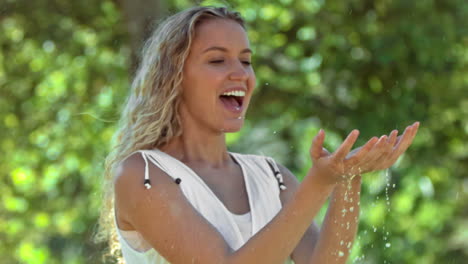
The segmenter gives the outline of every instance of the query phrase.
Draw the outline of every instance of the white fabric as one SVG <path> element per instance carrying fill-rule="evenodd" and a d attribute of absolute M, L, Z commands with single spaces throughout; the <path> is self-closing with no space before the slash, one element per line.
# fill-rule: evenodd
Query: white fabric
<path fill-rule="evenodd" d="M 236 214 L 232 214 L 235 221 L 239 229 L 243 239 L 246 241 L 250 239 L 251 230 L 252 226 L 251 221 L 251 214 L 249 211 L 248 213 L 241 215 Z"/>
<path fill-rule="evenodd" d="M 171 156 L 159 150 L 139 150 L 146 162 L 148 160 L 174 179 L 181 178 L 179 186 L 193 207 L 203 216 L 221 233 L 228 244 L 235 250 L 239 249 L 246 241 L 266 225 L 281 210 L 281 202 L 279 196 L 280 189 L 276 178 L 267 162 L 268 157 L 230 153 L 237 163 L 241 166 L 250 206 L 250 217 L 243 215 L 236 215 L 231 213 L 196 173 L 183 163 Z M 121 245 L 123 256 L 127 264 L 163 264 L 168 263 L 154 248 L 141 252 L 134 248 L 135 245 L 144 247 L 146 243 L 130 244 L 124 237 L 128 237 L 130 231 L 122 231 L 118 227 L 117 231 Z M 132 236 L 141 242 L 142 237 L 135 234 L 134 230 Z M 148 177 L 148 163 L 146 163 L 144 178 Z"/>

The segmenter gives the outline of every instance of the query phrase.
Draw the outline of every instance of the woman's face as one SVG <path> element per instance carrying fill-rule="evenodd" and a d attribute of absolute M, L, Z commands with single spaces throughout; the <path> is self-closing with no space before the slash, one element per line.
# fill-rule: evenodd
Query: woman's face
<path fill-rule="evenodd" d="M 241 129 L 255 83 L 255 75 L 251 64 L 251 52 L 249 43 L 246 33 L 242 27 L 234 21 L 223 19 L 210 19 L 203 22 L 195 28 L 195 35 L 190 48 L 190 52 L 184 66 L 182 88 L 181 116 L 184 121 L 195 122 L 197 126 L 216 132 L 235 132 Z"/>

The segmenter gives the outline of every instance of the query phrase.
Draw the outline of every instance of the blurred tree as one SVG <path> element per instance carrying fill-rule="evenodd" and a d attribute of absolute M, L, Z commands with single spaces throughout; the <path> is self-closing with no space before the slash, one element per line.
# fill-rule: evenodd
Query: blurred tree
<path fill-rule="evenodd" d="M 119 0 L 118 2 L 121 11 L 124 15 L 128 33 L 129 33 L 130 45 L 132 53 L 131 56 L 131 72 L 133 72 L 138 63 L 138 52 L 142 47 L 141 45 L 148 36 L 151 31 L 151 25 L 152 25 L 166 14 L 166 5 L 164 1 L 158 0 L 151 1 L 141 0 Z"/>
<path fill-rule="evenodd" d="M 258 82 L 245 127 L 241 132 L 227 135 L 231 150 L 248 153 L 267 153 L 288 167 L 301 179 L 310 165 L 308 150 L 311 140 L 320 127 L 326 129 L 328 147 L 333 150 L 352 128 L 361 129 L 361 144 L 368 138 L 402 128 L 415 120 L 422 121 L 419 134 L 409 152 L 389 171 L 366 176 L 363 185 L 361 226 L 350 263 L 464 263 L 468 257 L 468 177 L 468 77 L 468 6 L 463 0 L 421 1 L 354 0 L 350 1 L 295 0 L 265 1 L 237 0 L 224 3 L 241 12 L 247 21 Z M 0 157 L 0 253 L 3 263 L 101 263 L 102 246 L 96 246 L 91 241 L 99 211 L 102 167 L 122 102 L 125 98 L 142 39 L 157 17 L 194 5 L 189 0 L 161 1 L 66 1 L 50 0 L 22 1 L 4 0 L 0 6 L 0 146 L 3 153 Z M 200 4 L 213 4 L 221 1 L 204 1 Z"/>

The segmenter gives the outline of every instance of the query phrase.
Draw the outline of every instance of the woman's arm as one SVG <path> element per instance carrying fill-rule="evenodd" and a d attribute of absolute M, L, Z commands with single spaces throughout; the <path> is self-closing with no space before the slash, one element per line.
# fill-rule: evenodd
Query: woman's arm
<path fill-rule="evenodd" d="M 359 132 L 353 131 L 334 154 L 329 158 L 322 159 L 314 165 L 297 190 L 274 218 L 239 249 L 235 251 L 230 248 L 220 233 L 193 208 L 180 189 L 169 176 L 151 163 L 149 176 L 154 184 L 152 189 L 146 190 L 141 183 L 145 165 L 140 155 L 135 154 L 126 159 L 120 166 L 115 183 L 115 197 L 118 225 L 135 229 L 164 257 L 173 264 L 184 263 L 225 263 L 229 264 L 246 263 L 284 263 L 299 241 L 340 178 L 338 170 L 348 170 L 347 165 L 343 167 L 343 160 L 349 152 L 357 138 Z M 325 132 L 321 131 L 313 141 L 311 153 L 321 150 Z M 356 160 L 369 149 L 364 147 L 352 160 Z"/>
<path fill-rule="evenodd" d="M 355 236 L 357 231 L 360 206 L 361 174 L 356 175 L 351 175 L 350 179 L 337 184 L 330 199 L 330 203 L 320 233 L 319 240 L 312 256 L 308 263 L 346 263 L 353 245 Z M 369 171 L 369 168 L 389 156 L 397 139 L 397 131 L 394 129 L 387 140 L 387 136 L 382 136 L 356 166 L 360 174 Z M 327 152 L 323 155 L 329 155 Z"/>
<path fill-rule="evenodd" d="M 337 184 L 330 199 L 330 203 L 320 231 L 315 223 L 312 223 L 306 231 L 300 242 L 292 253 L 292 258 L 296 264 L 317 263 L 345 263 L 352 247 L 357 230 L 360 206 L 360 195 L 361 177 L 359 174 Z M 361 158 L 359 163 L 356 165 L 359 173 L 364 173 L 369 171 L 373 171 L 390 167 L 397 159 L 408 148 L 415 136 L 418 129 L 419 123 L 414 124 L 405 130 L 404 134 L 397 138 L 397 131 L 392 131 L 388 139 L 383 135 L 368 153 Z M 288 187 L 287 191 L 281 194 L 282 204 L 286 203 L 297 189 L 299 184 L 295 176 L 288 170 L 284 167 L 280 165 L 280 170 L 284 176 L 285 182 Z M 358 148 L 350 153 L 347 157 L 348 159 L 359 152 L 361 148 Z M 327 151 L 323 151 L 322 156 L 326 156 L 330 155 Z M 368 146 L 369 143 L 362 147 Z"/>
<path fill-rule="evenodd" d="M 360 207 L 360 196 L 361 176 L 357 176 L 347 183 L 345 182 L 340 183 L 336 186 L 330 199 L 330 203 L 324 220 L 321 229 L 318 242 L 308 263 L 346 263 L 346 262 L 351 251 L 357 230 Z"/>
<path fill-rule="evenodd" d="M 145 164 L 140 155 L 134 154 L 124 161 L 120 168 L 115 182 L 116 200 L 116 212 L 119 226 L 130 226 L 140 232 L 147 242 L 172 264 L 186 263 L 229 263 L 284 263 L 299 241 L 312 220 L 323 205 L 333 189 L 334 184 L 324 185 L 320 177 L 327 177 L 312 170 L 290 200 L 274 218 L 242 247 L 236 251 L 230 248 L 220 233 L 193 208 L 180 189 L 169 176 L 152 164 L 150 164 L 150 177 L 153 184 L 152 189 L 146 190 L 141 182 Z"/>
<path fill-rule="evenodd" d="M 136 153 L 123 161 L 116 176 L 115 185 L 115 204 L 118 226 L 130 227 L 126 230 L 136 230 L 142 234 L 146 241 L 170 262 L 174 264 L 189 263 L 225 263 L 229 264 L 248 263 L 284 263 L 299 242 L 337 183 L 341 181 L 346 173 L 352 173 L 353 169 L 370 150 L 375 142 L 371 140 L 350 158 L 346 158 L 358 136 L 358 131 L 353 131 L 336 151 L 326 157 L 317 158 L 322 148 L 325 133 L 321 131 L 314 140 L 311 149 L 311 155 L 314 160 L 314 165 L 290 199 L 272 220 L 239 249 L 234 251 L 226 242 L 220 233 L 202 216 L 193 208 L 180 189 L 179 185 L 175 184 L 172 178 L 151 163 L 149 176 L 154 185 L 147 191 L 141 183 L 144 172 L 145 164 L 141 156 Z"/>
<path fill-rule="evenodd" d="M 356 176 L 350 181 L 350 185 L 343 182 L 336 185 L 330 198 L 330 202 L 328 210 L 321 229 L 319 229 L 316 223 L 312 221 L 299 243 L 291 254 L 295 264 L 322 263 L 345 263 L 348 256 L 348 252 L 351 248 L 356 233 L 359 213 L 359 201 L 360 197 L 359 193 L 361 181 L 361 176 Z M 288 187 L 287 191 L 281 193 L 281 198 L 284 205 L 293 195 L 300 185 L 295 176 L 286 168 L 281 165 L 278 165 L 283 176 L 285 183 Z"/>

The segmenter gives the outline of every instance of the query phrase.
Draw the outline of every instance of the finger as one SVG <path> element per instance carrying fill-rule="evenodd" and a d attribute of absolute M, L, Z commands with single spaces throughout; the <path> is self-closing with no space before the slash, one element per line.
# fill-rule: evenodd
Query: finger
<path fill-rule="evenodd" d="M 411 131 L 412 126 L 407 126 L 409 127 L 406 127 L 402 135 L 399 136 L 395 146 L 394 147 L 395 150 L 399 150 L 407 139 Z"/>
<path fill-rule="evenodd" d="M 398 131 L 397 130 L 393 130 L 390 134 L 388 140 L 387 139 L 388 145 L 388 149 L 385 158 L 381 160 L 379 159 L 374 163 L 378 166 L 374 168 L 377 170 L 385 169 L 389 167 L 393 164 L 392 158 L 394 151 L 394 147 L 398 139 L 397 137 L 398 133 Z"/>
<path fill-rule="evenodd" d="M 378 157 L 378 158 L 373 161 L 374 165 L 372 169 L 374 170 L 378 170 L 385 169 L 392 165 L 390 159 L 392 155 L 393 151 L 393 145 L 396 140 L 396 131 L 392 131 L 392 132 L 386 142 L 386 146 L 384 146 L 381 153 Z"/>
<path fill-rule="evenodd" d="M 395 145 L 397 141 L 398 130 L 393 130 L 390 134 L 388 140 L 389 143 L 392 147 L 392 149 Z"/>
<path fill-rule="evenodd" d="M 404 152 L 411 143 L 415 136 L 419 125 L 418 122 L 408 127 L 405 130 L 404 134 L 403 134 L 401 139 L 397 144 L 395 147 L 395 152 L 400 154 Z"/>
<path fill-rule="evenodd" d="M 320 129 L 318 133 L 313 140 L 312 145 L 310 150 L 310 154 L 313 159 L 317 159 L 320 158 L 322 152 L 324 139 L 325 138 L 325 134 L 323 130 L 324 129 Z"/>
<path fill-rule="evenodd" d="M 398 136 L 396 141 L 394 145 L 394 149 L 396 149 L 396 146 L 400 143 L 402 139 L 404 134 L 403 134 L 399 136 Z"/>
<path fill-rule="evenodd" d="M 411 131 L 410 129 L 408 137 L 404 143 L 400 153 L 400 155 L 406 151 L 409 146 L 410 146 L 414 139 L 418 130 L 419 126 L 419 122 L 417 122 L 411 126 Z"/>
<path fill-rule="evenodd" d="M 402 137 L 394 148 L 390 159 L 392 162 L 392 164 L 397 160 L 400 155 L 404 153 L 412 142 L 416 134 L 419 127 L 419 122 L 416 122 L 416 123 L 406 128 L 404 133 Z"/>
<path fill-rule="evenodd" d="M 345 140 L 341 145 L 335 152 L 334 157 L 337 159 L 344 159 L 347 155 L 356 141 L 359 135 L 359 131 L 355 129 L 349 134 Z"/>
<path fill-rule="evenodd" d="M 366 156 L 360 160 L 359 164 L 356 164 L 363 170 L 368 171 L 372 170 L 376 167 L 376 163 L 375 162 L 382 154 L 386 146 L 388 146 L 387 140 L 387 136 L 385 135 L 380 137 L 372 149 L 368 152 Z"/>
<path fill-rule="evenodd" d="M 371 151 L 374 146 L 378 141 L 378 138 L 376 137 L 372 137 L 365 145 L 357 149 L 357 151 L 350 156 L 348 153 L 347 160 L 349 164 L 355 164 L 359 163 L 362 159 L 364 157 Z M 350 152 L 352 153 L 354 150 Z"/>
<path fill-rule="evenodd" d="M 352 157 L 353 156 L 363 148 L 361 147 L 357 147 L 359 148 L 356 148 L 352 150 L 347 154 L 346 159 L 348 159 Z"/>

